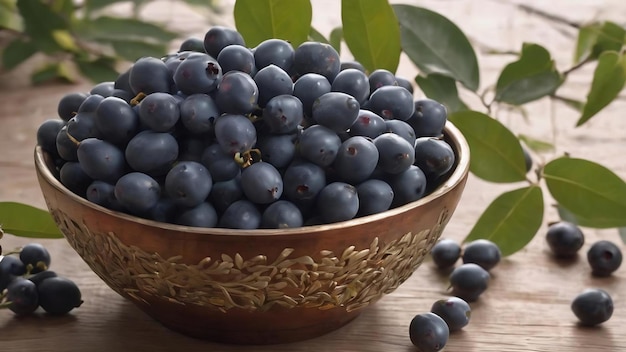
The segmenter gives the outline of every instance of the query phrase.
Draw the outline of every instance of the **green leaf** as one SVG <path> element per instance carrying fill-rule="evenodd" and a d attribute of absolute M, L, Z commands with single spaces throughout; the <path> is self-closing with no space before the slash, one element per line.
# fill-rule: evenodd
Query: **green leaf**
<path fill-rule="evenodd" d="M 487 207 L 463 242 L 467 242 L 479 239 L 486 239 L 490 240 L 498 245 L 503 256 L 509 256 L 525 247 L 534 237 L 542 224 L 544 211 L 544 204 L 542 191 L 539 186 L 530 186 L 503 193 L 498 197 Z"/>
<path fill-rule="evenodd" d="M 601 28 L 601 25 L 598 23 L 593 23 L 588 25 L 580 27 L 578 34 L 574 56 L 574 64 L 578 64 L 587 58 L 592 56 L 593 49 L 596 44 Z"/>
<path fill-rule="evenodd" d="M 10 70 L 14 68 L 25 61 L 30 57 L 37 52 L 37 48 L 30 42 L 24 40 L 20 38 L 16 38 L 5 47 L 2 54 L 2 64 L 5 69 Z"/>
<path fill-rule="evenodd" d="M 52 37 L 57 44 L 64 50 L 72 52 L 76 52 L 80 51 L 74 39 L 68 30 L 56 30 L 51 33 Z"/>
<path fill-rule="evenodd" d="M 626 59 L 624 55 L 616 52 L 609 51 L 601 54 L 598 61 L 593 77 L 590 90 L 581 116 L 577 122 L 576 126 L 580 126 L 590 119 L 615 99 L 623 88 L 626 82 Z"/>
<path fill-rule="evenodd" d="M 603 220 L 593 219 L 589 219 L 582 215 L 577 215 L 573 213 L 561 205 L 557 203 L 557 208 L 559 216 L 562 220 L 570 222 L 576 224 L 580 226 L 600 228 L 613 228 L 611 222 L 607 222 Z"/>
<path fill-rule="evenodd" d="M 555 147 L 552 143 L 547 142 L 540 140 L 534 138 L 523 134 L 517 136 L 522 141 L 532 150 L 538 153 L 545 152 L 554 151 Z"/>
<path fill-rule="evenodd" d="M 295 49 L 302 43 L 307 40 L 311 28 L 312 12 L 311 2 L 307 0 L 236 0 L 234 8 L 234 17 L 237 30 L 241 33 L 245 40 L 247 46 L 254 47 L 263 41 L 268 39 L 275 38 L 282 39 L 290 42 Z"/>
<path fill-rule="evenodd" d="M 472 46 L 463 32 L 450 20 L 435 12 L 422 8 L 406 5 L 392 5 L 400 24 L 402 49 L 421 72 L 428 75 L 435 73 L 450 77 L 461 82 L 464 86 L 473 91 L 477 90 L 479 86 L 479 70 L 476 55 Z"/>
<path fill-rule="evenodd" d="M 13 202 L 0 202 L 0 227 L 2 231 L 17 236 L 35 238 L 62 238 L 63 236 L 49 212 L 25 204 Z"/>
<path fill-rule="evenodd" d="M 425 77 L 420 75 L 415 77 L 415 81 L 425 95 L 429 98 L 435 100 L 444 105 L 449 113 L 465 110 L 469 110 L 467 106 L 459 97 L 456 82 L 455 80 L 449 77 L 438 74 L 431 74 Z"/>
<path fill-rule="evenodd" d="M 610 51 L 620 51 L 626 40 L 626 29 L 618 24 L 608 21 L 601 23 L 594 23 L 584 26 L 579 29 L 574 57 L 574 62 L 576 64 L 588 59 L 597 59 L 603 52 Z"/>
<path fill-rule="evenodd" d="M 162 43 L 170 41 L 177 38 L 177 34 L 172 32 L 157 24 L 142 21 L 130 18 L 121 18 L 102 16 L 94 19 L 82 21 L 77 24 L 77 33 L 81 38 L 94 41 L 103 40 L 132 40 L 144 41 L 151 40 Z"/>
<path fill-rule="evenodd" d="M 140 41 L 130 40 L 125 41 L 123 40 L 113 40 L 108 42 L 111 44 L 117 55 L 128 61 L 133 62 L 140 58 L 145 56 L 156 57 L 160 57 L 167 54 L 167 47 L 163 44 L 157 44 Z"/>
<path fill-rule="evenodd" d="M 581 101 L 574 99 L 561 96 L 558 96 L 557 100 L 561 102 L 567 106 L 575 110 L 580 113 L 583 111 L 585 103 Z"/>
<path fill-rule="evenodd" d="M 91 81 L 95 83 L 107 81 L 112 81 L 116 79 L 119 74 L 114 68 L 114 63 L 110 59 L 104 58 L 99 58 L 95 60 L 89 60 L 77 59 L 76 62 L 81 73 Z"/>
<path fill-rule="evenodd" d="M 339 53 L 341 53 L 341 42 L 343 38 L 343 31 L 342 27 L 335 27 L 331 32 L 329 38 L 330 43 L 333 47 Z"/>
<path fill-rule="evenodd" d="M 22 25 L 21 18 L 17 10 L 16 2 L 13 0 L 0 0 L 0 29 L 5 28 L 15 31 L 20 32 L 22 31 Z"/>
<path fill-rule="evenodd" d="M 614 173 L 602 165 L 583 159 L 561 157 L 546 164 L 543 170 L 543 177 L 552 196 L 558 203 L 576 216 L 584 226 L 603 228 L 626 226 L 626 183 Z"/>
<path fill-rule="evenodd" d="M 555 68 L 554 61 L 551 59 L 550 54 L 546 49 L 536 44 L 523 43 L 521 55 L 518 60 L 508 64 L 501 72 L 496 85 L 495 94 L 495 101 L 503 102 L 514 105 L 521 105 L 551 94 L 559 87 L 562 82 L 561 76 Z"/>
<path fill-rule="evenodd" d="M 471 157 L 470 166 L 470 171 L 476 176 L 487 181 L 500 183 L 524 181 L 526 173 L 525 159 L 521 145 L 516 136 L 500 122 L 480 112 L 467 110 L 449 114 L 448 119 L 461 131 L 469 144 Z"/>
<path fill-rule="evenodd" d="M 24 22 L 24 32 L 29 35 L 34 44 L 41 50 L 49 54 L 63 50 L 53 38 L 52 33 L 58 30 L 68 30 L 68 24 L 61 16 L 53 11 L 50 7 L 39 0 L 17 0 L 17 6 Z"/>
<path fill-rule="evenodd" d="M 320 42 L 324 43 L 329 44 L 329 41 L 324 37 L 325 36 L 313 27 L 311 25 L 310 31 L 308 36 L 308 40 Z"/>
<path fill-rule="evenodd" d="M 385 69 L 395 73 L 398 66 L 401 52 L 401 46 L 400 31 L 397 19 L 392 8 L 386 0 L 370 0 L 366 1 L 356 0 L 342 0 L 341 14 L 343 29 L 343 37 L 346 44 L 356 61 L 360 62 L 369 72 L 379 69 Z"/>
<path fill-rule="evenodd" d="M 67 83 L 74 83 L 74 78 L 67 66 L 67 64 L 60 62 L 57 63 L 53 63 L 47 64 L 43 66 L 34 72 L 31 76 L 31 82 L 36 85 L 52 81 L 59 81 Z"/>

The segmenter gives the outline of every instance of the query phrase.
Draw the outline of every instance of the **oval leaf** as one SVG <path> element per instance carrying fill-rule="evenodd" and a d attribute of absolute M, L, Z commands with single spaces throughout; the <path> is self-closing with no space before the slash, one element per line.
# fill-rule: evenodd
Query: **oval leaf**
<path fill-rule="evenodd" d="M 543 168 L 543 177 L 552 196 L 561 206 L 573 213 L 580 223 L 590 227 L 605 228 L 626 226 L 626 182 L 610 170 L 601 165 L 588 160 L 563 157 L 551 161 Z"/>
<path fill-rule="evenodd" d="M 2 65 L 6 70 L 10 70 L 14 68 L 25 61 L 37 52 L 37 48 L 32 42 L 23 40 L 22 38 L 16 38 L 8 44 L 5 48 L 2 53 Z"/>
<path fill-rule="evenodd" d="M 370 0 L 366 1 L 356 0 L 342 0 L 342 7 L 341 11 L 344 41 L 355 59 L 363 65 L 370 72 L 376 69 L 386 69 L 394 73 L 398 67 L 401 50 L 400 35 L 397 19 L 392 8 L 386 0 Z"/>
<path fill-rule="evenodd" d="M 475 111 L 460 111 L 447 116 L 461 131 L 469 144 L 471 157 L 470 166 L 470 171 L 476 176 L 490 182 L 516 182 L 525 180 L 526 171 L 524 155 L 520 142 L 513 133 L 498 121 L 482 113 Z"/>
<path fill-rule="evenodd" d="M 241 33 L 245 40 L 247 46 L 252 47 L 267 39 L 276 38 L 285 40 L 290 42 L 294 48 L 307 40 L 311 28 L 312 12 L 310 1 L 306 0 L 236 0 L 234 8 L 234 17 L 237 30 Z"/>
<path fill-rule="evenodd" d="M 176 38 L 178 35 L 164 28 L 159 25 L 130 18 L 120 18 L 114 17 L 102 16 L 97 18 L 83 21 L 77 23 L 78 29 L 76 33 L 83 39 L 92 40 L 128 40 L 133 39 L 143 41 L 150 39 L 159 42 L 167 42 Z"/>
<path fill-rule="evenodd" d="M 492 202 L 480 217 L 464 241 L 467 242 L 478 239 L 486 239 L 490 240 L 498 245 L 504 257 L 523 249 L 533 238 L 539 229 L 543 221 L 544 207 L 543 195 L 540 186 L 530 186 L 503 193 Z"/>
<path fill-rule="evenodd" d="M 587 96 L 587 100 L 583 109 L 582 115 L 577 122 L 577 126 L 582 125 L 601 110 L 614 100 L 623 88 L 626 82 L 626 60 L 625 56 L 616 52 L 608 51 L 600 55 L 593 77 L 591 88 Z"/>
<path fill-rule="evenodd" d="M 91 61 L 77 59 L 76 62 L 80 71 L 84 76 L 90 80 L 95 83 L 107 81 L 113 81 L 118 77 L 119 73 L 113 68 L 115 63 L 105 58 L 101 58 Z"/>
<path fill-rule="evenodd" d="M 431 74 L 426 76 L 426 77 L 419 75 L 415 78 L 415 81 L 425 95 L 429 98 L 435 100 L 444 105 L 449 113 L 451 113 L 463 110 L 468 110 L 468 108 L 464 102 L 459 98 L 457 86 L 455 80 L 449 77 L 438 74 Z"/>
<path fill-rule="evenodd" d="M 49 212 L 25 204 L 13 202 L 0 202 L 0 229 L 6 233 L 12 234 L 16 236 L 35 238 L 62 238 L 63 236 Z"/>
<path fill-rule="evenodd" d="M 531 44 L 525 43 L 522 48 L 520 58 L 516 61 L 508 64 L 502 71 L 497 81 L 495 95 L 495 100 L 515 105 L 521 105 L 551 94 L 558 88 L 562 81 L 560 75 L 555 68 L 554 62 L 551 58 L 549 52 L 544 48 L 536 44 Z"/>
<path fill-rule="evenodd" d="M 578 34 L 574 59 L 576 64 L 588 59 L 597 59 L 599 55 L 606 51 L 619 51 L 624 43 L 626 34 L 626 29 L 618 24 L 608 21 L 601 23 L 594 23 L 581 27 Z"/>
<path fill-rule="evenodd" d="M 422 8 L 409 5 L 393 5 L 397 17 L 400 25 L 402 49 L 416 66 L 425 74 L 437 73 L 455 79 L 472 91 L 476 91 L 479 86 L 479 70 L 476 55 L 473 48 L 464 33 L 452 22 L 438 13 Z"/>
<path fill-rule="evenodd" d="M 335 27 L 331 32 L 329 36 L 329 42 L 338 53 L 341 53 L 341 42 L 343 39 L 343 31 L 342 27 Z"/>

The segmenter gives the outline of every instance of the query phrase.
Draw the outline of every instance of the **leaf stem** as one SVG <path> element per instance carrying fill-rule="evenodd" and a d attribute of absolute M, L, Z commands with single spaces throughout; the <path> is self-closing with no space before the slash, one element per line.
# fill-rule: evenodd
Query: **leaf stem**
<path fill-rule="evenodd" d="M 562 74 L 564 79 L 571 73 L 581 68 L 585 65 L 593 61 L 594 59 L 591 55 L 587 55 L 585 58 L 573 66 L 563 71 Z"/>
<path fill-rule="evenodd" d="M 536 15 L 540 17 L 556 23 L 562 24 L 578 29 L 582 27 L 580 23 L 575 22 L 559 15 L 553 14 L 532 6 L 524 4 L 516 4 L 517 8 L 528 13 L 532 15 Z"/>

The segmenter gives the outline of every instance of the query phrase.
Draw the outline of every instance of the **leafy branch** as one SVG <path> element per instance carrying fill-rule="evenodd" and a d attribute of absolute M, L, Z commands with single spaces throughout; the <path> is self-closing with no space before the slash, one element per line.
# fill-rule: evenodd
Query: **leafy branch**
<path fill-rule="evenodd" d="M 37 84 L 52 80 L 60 80 L 74 83 L 81 75 L 94 83 L 116 79 L 118 72 L 118 68 L 121 63 L 134 61 L 142 56 L 162 56 L 167 54 L 170 42 L 179 36 L 166 29 L 162 24 L 145 21 L 138 19 L 139 9 L 151 1 L 133 0 L 133 16 L 121 17 L 113 17 L 106 14 L 107 8 L 120 0 L 107 1 L 97 0 L 87 0 L 77 5 L 72 0 L 2 0 L 0 4 L 0 31 L 10 40 L 2 50 L 2 69 L 9 71 L 20 65 L 36 54 L 42 55 L 45 59 L 43 64 L 34 70 L 31 76 L 32 83 Z M 186 0 L 191 5 L 197 5 L 195 0 Z M 208 0 L 207 5 L 216 6 Z"/>
<path fill-rule="evenodd" d="M 488 182 L 511 184 L 522 182 L 528 185 L 502 194 L 491 201 L 465 239 L 488 238 L 499 244 L 503 253 L 508 256 L 523 248 L 535 235 L 544 221 L 543 197 L 552 197 L 569 220 L 590 227 L 626 227 L 626 183 L 610 170 L 592 161 L 563 156 L 559 156 L 528 169 L 525 156 L 528 147 L 538 154 L 554 150 L 553 144 L 516 134 L 492 115 L 496 106 L 523 112 L 525 104 L 542 99 L 551 99 L 568 105 L 581 114 L 575 128 L 584 124 L 614 100 L 622 90 L 626 79 L 626 59 L 623 52 L 626 35 L 624 28 L 610 21 L 580 24 L 526 5 L 516 5 L 522 10 L 552 22 L 578 31 L 572 66 L 564 70 L 558 70 L 549 50 L 533 42 L 524 43 L 518 52 L 503 52 L 474 40 L 472 44 L 458 26 L 440 14 L 424 8 L 404 4 L 390 5 L 387 0 L 368 0 L 368 8 L 360 7 L 357 1 L 342 0 L 342 27 L 333 31 L 343 33 L 341 38 L 357 61 L 362 62 L 369 71 L 379 68 L 396 69 L 394 65 L 382 66 L 381 62 L 394 62 L 401 52 L 406 54 L 419 71 L 414 81 L 425 95 L 444 104 L 449 112 L 449 118 L 462 132 L 468 141 L 472 155 L 470 170 L 474 175 Z M 490 53 L 515 56 L 513 60 L 503 67 L 496 82 L 481 90 L 479 68 L 474 48 Z M 563 96 L 559 92 L 573 72 L 595 63 L 595 70 L 586 101 L 580 102 Z M 473 110 L 460 98 L 459 89 L 470 92 L 481 102 L 484 112 Z M 300 26 L 299 30 L 315 34 L 314 40 L 328 41 L 308 23 L 292 23 L 291 31 Z M 376 32 L 364 31 L 364 24 L 377 21 Z M 245 32 L 251 19 L 237 23 L 238 30 Z M 376 50 L 381 37 L 390 49 Z M 395 15 L 395 21 L 387 18 L 390 8 Z M 532 180 L 526 175 L 531 172 L 536 177 Z M 339 47 L 335 37 L 333 46 Z M 259 6 L 257 2 L 248 6 Z"/>

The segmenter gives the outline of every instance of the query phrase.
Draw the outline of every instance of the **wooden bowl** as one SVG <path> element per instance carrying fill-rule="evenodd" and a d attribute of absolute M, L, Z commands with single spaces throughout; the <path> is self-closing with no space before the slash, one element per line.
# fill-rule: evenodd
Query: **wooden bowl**
<path fill-rule="evenodd" d="M 359 315 L 361 311 L 398 287 L 417 269 L 446 226 L 458 203 L 466 182 L 469 168 L 469 148 L 462 134 L 448 121 L 444 135 L 456 153 L 456 163 L 447 180 L 429 195 L 415 202 L 381 213 L 338 223 L 279 230 L 242 230 L 188 227 L 157 222 L 106 209 L 75 195 L 60 183 L 51 170 L 49 157 L 38 146 L 35 151 L 35 165 L 40 186 L 48 208 L 69 243 L 97 275 L 110 287 L 164 325 L 183 334 L 215 341 L 238 344 L 265 344 L 291 342 L 315 337 L 339 328 Z"/>

